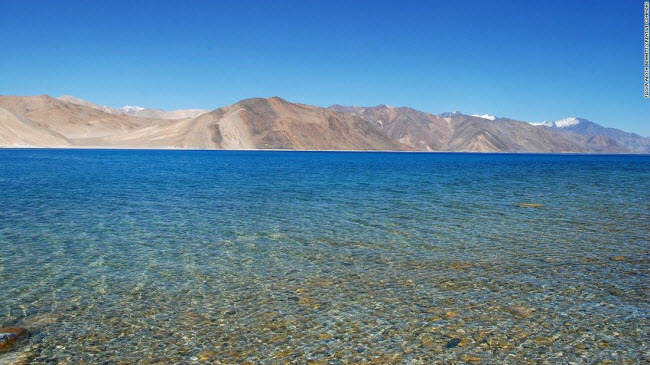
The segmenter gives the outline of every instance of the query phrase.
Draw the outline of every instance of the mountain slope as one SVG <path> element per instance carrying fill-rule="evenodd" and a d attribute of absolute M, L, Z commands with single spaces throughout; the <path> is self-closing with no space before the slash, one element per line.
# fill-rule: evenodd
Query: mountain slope
<path fill-rule="evenodd" d="M 111 108 L 107 106 L 99 106 L 91 102 L 69 95 L 66 95 L 55 98 L 70 103 L 86 106 L 97 109 L 109 113 L 117 115 L 126 115 L 144 118 L 161 119 L 183 119 L 196 117 L 209 111 L 204 109 L 184 109 L 172 111 L 167 111 L 159 109 L 144 108 L 137 106 L 131 106 L 127 105 L 121 108 Z"/>
<path fill-rule="evenodd" d="M 62 147 L 69 146 L 70 142 L 64 137 L 57 133 L 16 115 L 9 111 L 0 107 L 0 146 L 17 147 L 28 147 L 32 146 L 51 147 Z"/>
<path fill-rule="evenodd" d="M 0 106 L 24 120 L 29 121 L 35 125 L 47 130 L 55 132 L 69 140 L 72 145 L 84 145 L 84 139 L 92 139 L 126 133 L 149 126 L 166 124 L 170 121 L 129 117 L 124 115 L 116 115 L 104 112 L 98 109 L 62 101 L 46 95 L 33 96 L 35 97 L 13 96 L 0 96 Z"/>
<path fill-rule="evenodd" d="M 115 115 L 77 102 L 68 102 L 43 95 L 34 97 L 0 96 L 0 106 L 7 110 L 0 117 L 0 146 L 57 146 L 62 145 L 96 147 L 161 148 L 218 149 L 302 149 L 325 150 L 402 150 L 407 148 L 381 133 L 367 121 L 358 117 L 317 107 L 291 103 L 279 98 L 257 98 L 244 100 L 235 104 L 192 118 L 171 120 L 140 118 L 123 114 Z M 54 141 L 51 136 L 56 136 L 62 139 Z M 29 130 L 25 125 L 34 127 Z"/>
<path fill-rule="evenodd" d="M 291 103 L 277 97 L 247 99 L 227 107 L 221 108 L 193 119 L 191 128 L 187 136 L 187 143 L 191 145 L 197 144 L 202 146 L 229 149 L 303 149 L 326 150 L 402 150 L 406 148 L 380 132 L 367 121 L 358 117 L 318 107 Z M 208 130 L 210 139 L 203 131 Z"/>
<path fill-rule="evenodd" d="M 145 118 L 164 119 L 180 119 L 193 118 L 205 113 L 209 112 L 209 110 L 201 109 L 184 109 L 171 111 L 167 111 L 159 109 L 144 108 L 138 107 L 126 106 L 120 109 L 117 109 L 114 113 L 119 113 L 127 115 Z"/>
<path fill-rule="evenodd" d="M 585 146 L 588 150 L 596 152 L 625 152 L 650 153 L 650 138 L 645 137 L 632 133 L 625 132 L 618 129 L 604 127 L 596 123 L 585 119 L 572 117 L 563 119 L 558 121 L 537 123 L 531 124 L 541 127 L 551 129 L 564 135 L 565 137 Z"/>
<path fill-rule="evenodd" d="M 416 150 L 425 151 L 438 151 L 443 150 L 453 131 L 451 123 L 447 120 L 438 116 L 405 107 L 394 107 L 383 105 L 379 105 L 375 107 L 352 107 L 337 105 L 332 105 L 330 109 L 359 116 L 373 123 L 378 129 L 391 138 Z"/>
<path fill-rule="evenodd" d="M 383 105 L 372 107 L 350 107 L 334 105 L 329 108 L 366 118 L 390 137 L 417 150 L 442 151 L 495 152 L 584 152 L 583 148 L 577 144 L 553 132 L 534 127 L 526 123 L 503 118 L 487 118 L 483 116 L 469 116 L 458 112 L 435 115 L 404 107 L 390 107 Z"/>
<path fill-rule="evenodd" d="M 551 131 L 541 129 L 524 122 L 503 118 L 493 120 L 480 117 L 466 116 L 451 117 L 454 128 L 454 132 L 447 145 L 445 150 L 454 151 L 500 152 L 545 152 L 549 153 L 568 152 L 586 152 L 581 146 Z"/>
<path fill-rule="evenodd" d="M 158 118 L 143 118 L 130 115 L 139 113 L 146 109 L 138 107 L 126 107 L 117 112 L 70 96 L 55 98 L 45 95 L 31 97 L 19 96 L 0 96 L 0 146 L 132 148 L 240 149 L 370 150 L 458 151 L 477 152 L 586 152 L 609 153 L 650 152 L 650 139 L 575 118 L 538 125 L 488 115 L 470 116 L 458 112 L 435 115 L 404 107 L 379 106 L 373 107 L 349 107 L 337 105 L 326 108 L 288 102 L 278 97 L 249 99 L 190 118 L 181 113 L 172 119 Z"/>

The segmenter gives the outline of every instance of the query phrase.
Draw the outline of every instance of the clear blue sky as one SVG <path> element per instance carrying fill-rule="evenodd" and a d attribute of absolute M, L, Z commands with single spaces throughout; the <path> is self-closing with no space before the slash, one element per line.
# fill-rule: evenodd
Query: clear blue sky
<path fill-rule="evenodd" d="M 650 136 L 650 100 L 643 99 L 643 2 L 639 0 L 581 1 L 366 1 L 131 1 L 60 1 L 0 0 L 0 94 L 23 95 L 48 94 L 55 96 L 69 94 L 112 107 L 130 104 L 168 109 L 197 108 L 213 109 L 248 97 L 277 95 L 291 101 L 323 106 L 336 103 L 346 105 L 376 105 L 380 103 L 410 107 L 435 113 L 458 110 L 468 113 L 486 113 L 530 121 L 553 120 L 569 116 L 583 117 L 607 125 Z"/>

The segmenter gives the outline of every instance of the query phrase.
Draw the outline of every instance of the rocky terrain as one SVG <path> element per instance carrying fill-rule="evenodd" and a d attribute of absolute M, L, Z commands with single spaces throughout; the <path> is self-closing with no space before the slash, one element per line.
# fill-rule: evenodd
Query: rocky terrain
<path fill-rule="evenodd" d="M 553 131 L 533 126 L 528 123 L 502 118 L 497 119 L 492 117 L 471 116 L 456 112 L 437 115 L 430 114 L 406 107 L 392 107 L 384 105 L 373 107 L 346 107 L 334 104 L 330 109 L 344 112 L 360 116 L 372 122 L 377 128 L 390 137 L 408 146 L 413 150 L 430 151 L 510 152 L 584 152 L 588 151 L 578 144 Z"/>
<path fill-rule="evenodd" d="M 108 113 L 120 115 L 127 115 L 147 118 L 170 119 L 177 119 L 192 118 L 208 112 L 210 110 L 200 109 L 184 109 L 172 111 L 165 111 L 165 110 L 126 105 L 121 108 L 111 108 L 107 106 L 99 106 L 91 102 L 69 95 L 57 97 L 57 99 L 70 103 L 82 105 L 101 110 Z"/>
<path fill-rule="evenodd" d="M 531 123 L 534 125 L 558 132 L 567 138 L 585 147 L 587 150 L 595 152 L 627 152 L 650 153 L 650 138 L 643 137 L 637 134 L 625 132 L 618 129 L 604 127 L 596 123 L 585 119 L 572 117 L 563 119 L 558 121 L 537 123 Z"/>
<path fill-rule="evenodd" d="M 45 95 L 33 96 L 0 96 L 0 147 L 160 148 L 185 149 L 262 149 L 419 151 L 585 153 L 650 153 L 650 139 L 576 118 L 536 124 L 488 115 L 467 115 L 457 112 L 436 115 L 405 107 L 394 107 L 383 105 L 364 107 L 335 105 L 325 108 L 289 102 L 278 97 L 246 99 L 234 104 L 211 111 L 196 109 L 169 111 L 129 106 L 117 109 L 98 105 L 72 96 L 52 97 Z"/>

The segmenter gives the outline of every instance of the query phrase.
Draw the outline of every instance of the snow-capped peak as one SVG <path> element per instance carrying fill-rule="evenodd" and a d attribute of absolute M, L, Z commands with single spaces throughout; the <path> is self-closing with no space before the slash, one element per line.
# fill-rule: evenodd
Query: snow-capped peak
<path fill-rule="evenodd" d="M 578 118 L 572 117 L 568 117 L 570 118 L 566 118 L 556 121 L 546 121 L 535 123 L 529 123 L 536 126 L 543 126 L 553 128 L 565 128 L 573 126 L 578 124 L 582 121 Z"/>
<path fill-rule="evenodd" d="M 120 109 L 122 111 L 126 113 L 133 112 L 138 112 L 144 110 L 144 108 L 137 106 L 132 106 L 126 105 Z"/>
<path fill-rule="evenodd" d="M 536 126 L 554 127 L 555 126 L 554 122 L 544 121 L 542 122 L 532 122 L 529 124 Z"/>
<path fill-rule="evenodd" d="M 579 124 L 580 120 L 574 117 L 570 117 L 560 120 L 554 122 L 556 127 L 559 128 L 563 128 L 568 127 Z"/>
<path fill-rule="evenodd" d="M 490 120 L 495 120 L 496 118 L 495 116 L 487 114 L 480 115 L 476 114 L 473 114 L 470 116 L 477 117 Z"/>

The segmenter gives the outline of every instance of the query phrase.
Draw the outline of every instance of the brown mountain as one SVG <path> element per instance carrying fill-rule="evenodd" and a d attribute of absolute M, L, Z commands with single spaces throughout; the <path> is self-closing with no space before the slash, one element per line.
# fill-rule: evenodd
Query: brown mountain
<path fill-rule="evenodd" d="M 371 123 L 359 117 L 322 108 L 300 104 L 290 103 L 278 97 L 247 99 L 227 107 L 221 108 L 193 119 L 191 132 L 187 134 L 191 141 L 196 141 L 208 147 L 231 149 L 305 149 L 328 150 L 401 150 L 405 148 L 373 127 Z M 210 132 L 209 136 L 201 132 L 206 130 Z"/>
<path fill-rule="evenodd" d="M 650 152 L 649 150 L 633 150 L 622 143 L 606 136 L 600 135 L 582 135 L 565 131 L 556 131 L 564 137 L 576 143 L 581 146 L 587 151 L 597 153 L 645 153 Z"/>
<path fill-rule="evenodd" d="M 69 147 L 136 148 L 223 149 L 294 149 L 317 150 L 396 150 L 494 152 L 577 152 L 622 153 L 631 151 L 628 139 L 577 131 L 566 131 L 504 118 L 470 116 L 459 113 L 431 114 L 409 108 L 381 105 L 374 107 L 348 107 L 336 105 L 326 108 L 288 102 L 278 97 L 247 99 L 192 118 L 166 119 L 161 117 L 145 118 L 113 111 L 73 97 L 53 98 L 45 95 L 31 97 L 21 96 L 0 96 L 0 147 Z"/>
<path fill-rule="evenodd" d="M 33 96 L 35 97 L 15 96 L 0 96 L 0 106 L 19 118 L 44 131 L 52 132 L 64 138 L 73 146 L 93 144 L 88 141 L 93 141 L 106 137 L 127 134 L 146 127 L 165 125 L 171 121 L 129 117 L 122 115 L 115 115 L 82 105 L 61 101 L 46 95 Z M 35 143 L 34 146 L 42 146 L 46 143 Z M 28 138 L 25 134 L 22 138 Z"/>
<path fill-rule="evenodd" d="M 32 146 L 36 147 L 65 146 L 99 147 L 153 148 L 228 149 L 303 149 L 326 150 L 402 150 L 407 148 L 378 131 L 371 123 L 359 117 L 323 108 L 292 103 L 276 97 L 247 99 L 226 107 L 189 119 L 172 120 L 143 118 L 109 113 L 90 106 L 65 101 L 43 95 L 33 97 L 11 96 L 0 96 L 0 104 L 7 112 L 0 115 L 0 143 L 4 146 Z"/>
<path fill-rule="evenodd" d="M 14 114 L 8 110 L 0 107 L 0 146 L 13 147 L 29 147 L 33 146 L 50 147 L 65 147 L 70 146 L 71 142 L 63 136 L 45 127 L 40 126 L 34 122 Z"/>
<path fill-rule="evenodd" d="M 543 152 L 547 153 L 570 152 L 585 152 L 584 148 L 556 133 L 533 126 L 528 123 L 504 118 L 493 120 L 473 116 L 459 115 L 450 118 L 454 126 L 454 132 L 447 145 L 445 150 L 454 151 L 500 152 Z"/>
<path fill-rule="evenodd" d="M 614 128 L 605 127 L 591 121 L 581 118 L 570 117 L 560 120 L 551 122 L 531 123 L 539 127 L 547 129 L 560 134 L 566 138 L 583 146 L 588 150 L 594 152 L 621 153 L 650 153 L 650 138 L 641 136 L 634 133 L 630 133 Z"/>
<path fill-rule="evenodd" d="M 584 148 L 557 133 L 522 122 L 503 118 L 493 120 L 475 116 L 470 116 L 458 113 L 452 113 L 442 116 L 435 115 L 404 107 L 391 107 L 384 105 L 373 107 L 347 107 L 334 104 L 331 109 L 349 113 L 369 120 L 379 129 L 390 137 L 416 150 L 484 152 L 585 152 Z"/>
<path fill-rule="evenodd" d="M 112 108 L 104 105 L 100 106 L 88 101 L 69 95 L 64 95 L 56 98 L 56 99 L 75 104 L 82 105 L 96 109 L 98 109 L 108 113 L 119 115 L 126 115 L 145 118 L 162 119 L 181 119 L 192 118 L 208 112 L 210 110 L 198 109 L 183 109 L 171 111 L 167 111 L 159 109 L 145 108 L 137 106 L 125 106 L 121 108 Z"/>
<path fill-rule="evenodd" d="M 363 107 L 332 105 L 330 109 L 359 116 L 371 122 L 381 131 L 391 138 L 416 150 L 423 151 L 443 151 L 453 132 L 453 123 L 447 119 L 434 115 L 406 107 L 394 107 L 383 105 L 379 105 L 375 107 Z"/>

